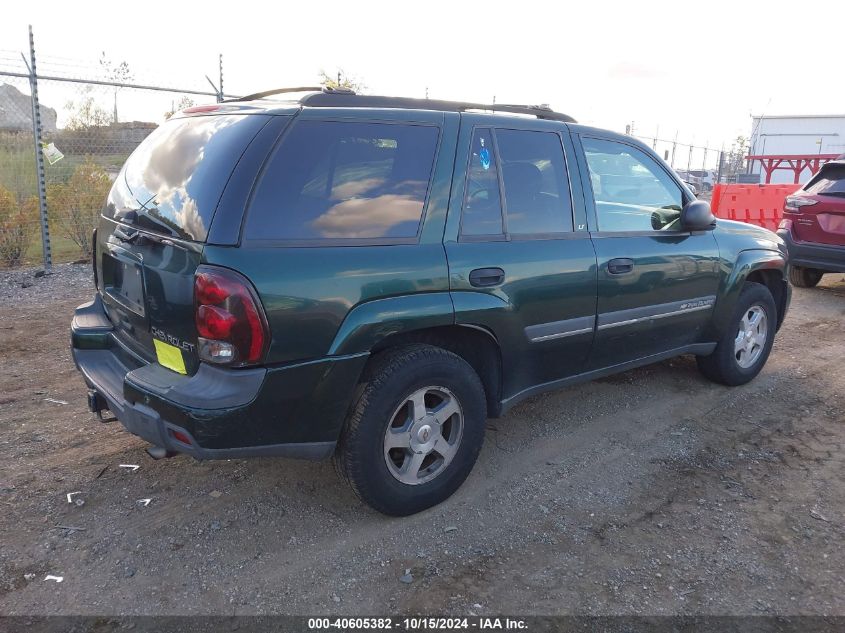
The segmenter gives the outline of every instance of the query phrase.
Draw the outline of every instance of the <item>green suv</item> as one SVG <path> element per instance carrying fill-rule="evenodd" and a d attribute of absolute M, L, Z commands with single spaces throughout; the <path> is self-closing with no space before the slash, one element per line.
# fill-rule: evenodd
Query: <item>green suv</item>
<path fill-rule="evenodd" d="M 445 500 L 462 484 L 480 453 L 486 418 L 500 416 L 525 397 L 684 354 L 694 354 L 705 377 L 729 385 L 744 384 L 762 370 L 789 303 L 785 243 L 771 231 L 715 218 L 653 151 L 633 138 L 583 126 L 546 107 L 494 105 L 356 95 L 348 91 L 314 90 L 296 101 L 266 100 L 270 94 L 184 110 L 152 133 L 127 160 L 108 197 L 94 240 L 95 298 L 76 310 L 71 329 L 74 359 L 87 384 L 89 407 L 102 419 L 116 418 L 131 432 L 150 442 L 153 457 L 185 453 L 200 459 L 282 456 L 316 459 L 334 457 L 338 470 L 360 498 L 384 514 L 409 515 Z"/>

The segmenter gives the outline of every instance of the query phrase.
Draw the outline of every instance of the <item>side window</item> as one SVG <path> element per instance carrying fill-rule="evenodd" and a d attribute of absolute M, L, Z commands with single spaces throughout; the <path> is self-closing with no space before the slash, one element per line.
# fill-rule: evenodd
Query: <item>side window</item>
<path fill-rule="evenodd" d="M 611 232 L 634 231 L 662 231 L 680 230 L 679 221 L 683 200 L 682 190 L 656 162 L 644 152 L 623 143 L 590 138 L 581 138 L 588 165 L 597 214 L 598 230 Z"/>
<path fill-rule="evenodd" d="M 503 233 L 501 201 L 497 166 L 491 130 L 486 128 L 477 128 L 473 134 L 461 224 L 461 235 L 499 235 Z"/>
<path fill-rule="evenodd" d="M 438 138 L 438 129 L 431 126 L 377 123 L 302 121 L 296 123 L 283 140 L 267 166 L 250 205 L 244 234 L 247 239 L 289 240 L 412 238 L 417 235 L 433 167 Z"/>
<path fill-rule="evenodd" d="M 546 234 L 572 231 L 572 208 L 561 141 L 557 134 L 548 132 L 497 129 L 496 134 L 504 183 L 508 233 L 513 235 Z"/>
<path fill-rule="evenodd" d="M 505 232 L 502 221 L 503 207 L 500 192 L 500 177 L 503 183 L 508 235 L 540 235 L 572 231 L 572 209 L 562 145 L 557 134 L 548 132 L 496 129 L 494 134 L 489 128 L 477 128 L 473 136 L 461 226 L 461 235 L 501 235 Z"/>

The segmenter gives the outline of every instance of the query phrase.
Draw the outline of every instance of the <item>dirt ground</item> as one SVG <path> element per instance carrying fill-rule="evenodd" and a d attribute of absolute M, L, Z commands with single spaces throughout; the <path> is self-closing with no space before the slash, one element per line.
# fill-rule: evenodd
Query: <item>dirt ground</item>
<path fill-rule="evenodd" d="M 368 509 L 337 479 L 330 464 L 269 459 L 199 463 L 183 456 L 154 462 L 144 452 L 144 443 L 115 424 L 99 424 L 85 409 L 85 388 L 68 355 L 68 325 L 73 308 L 91 295 L 87 267 L 62 266 L 56 274 L 34 279 L 30 271 L 0 277 L 0 614 L 407 614 L 845 614 L 845 488 L 842 450 L 845 432 L 845 277 L 829 274 L 815 290 L 795 290 L 791 309 L 765 370 L 751 385 L 730 389 L 706 382 L 686 357 L 531 399 L 500 420 L 489 420 L 485 447 L 469 480 L 447 503 L 407 519 L 387 518 Z M 47 574 L 64 577 L 62 583 L 44 579 Z M 409 569 L 414 582 L 399 581 Z"/>

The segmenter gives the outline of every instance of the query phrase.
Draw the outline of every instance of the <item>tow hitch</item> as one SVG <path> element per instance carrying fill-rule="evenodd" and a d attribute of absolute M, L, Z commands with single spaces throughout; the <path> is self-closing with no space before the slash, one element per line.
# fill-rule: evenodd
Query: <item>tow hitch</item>
<path fill-rule="evenodd" d="M 117 419 L 111 412 L 108 407 L 107 401 L 95 390 L 92 389 L 88 391 L 87 400 L 89 410 L 96 415 L 99 420 L 104 423 L 115 421 Z M 104 411 L 108 412 L 108 417 L 102 415 Z"/>

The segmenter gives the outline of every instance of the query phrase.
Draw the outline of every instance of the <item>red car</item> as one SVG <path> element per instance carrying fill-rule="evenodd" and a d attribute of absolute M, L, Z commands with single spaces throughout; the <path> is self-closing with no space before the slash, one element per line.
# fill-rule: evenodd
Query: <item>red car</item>
<path fill-rule="evenodd" d="M 845 272 L 845 154 L 824 165 L 816 175 L 802 188 L 786 198 L 784 206 L 784 215 L 777 232 L 788 245 L 790 272 L 790 281 L 797 287 L 812 287 L 818 284 L 823 274 L 831 272 Z"/>

